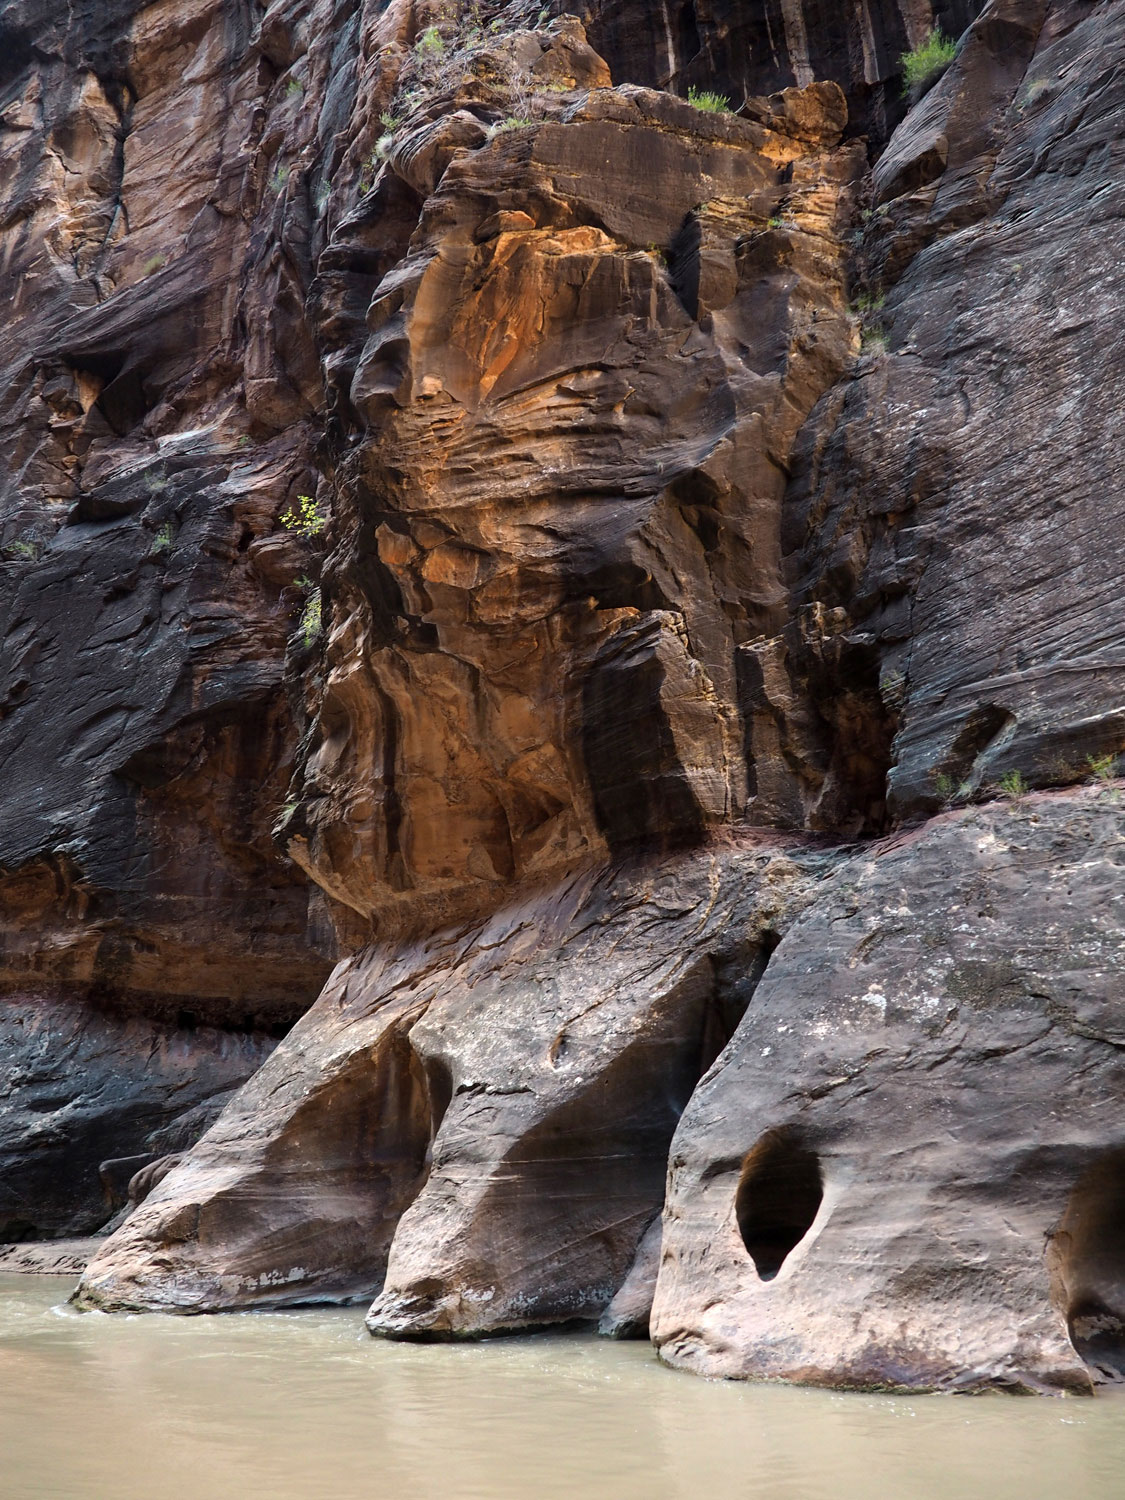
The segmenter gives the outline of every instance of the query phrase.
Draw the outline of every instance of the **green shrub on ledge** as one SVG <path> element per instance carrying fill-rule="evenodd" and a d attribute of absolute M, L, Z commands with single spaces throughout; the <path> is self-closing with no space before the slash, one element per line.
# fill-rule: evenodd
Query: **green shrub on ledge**
<path fill-rule="evenodd" d="M 705 112 L 715 113 L 730 112 L 730 102 L 728 98 L 716 92 L 701 90 L 691 85 L 688 90 L 687 101 L 696 108 Z"/>
<path fill-rule="evenodd" d="M 944 36 L 939 28 L 934 28 L 921 45 L 901 55 L 900 62 L 903 73 L 903 93 L 916 99 L 938 79 L 950 65 L 956 54 L 956 42 Z"/>

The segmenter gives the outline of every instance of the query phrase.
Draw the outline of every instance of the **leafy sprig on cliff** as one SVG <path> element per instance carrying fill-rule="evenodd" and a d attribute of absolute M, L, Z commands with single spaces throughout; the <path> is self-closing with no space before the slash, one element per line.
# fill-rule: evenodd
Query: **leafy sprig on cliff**
<path fill-rule="evenodd" d="M 688 88 L 687 101 L 695 108 L 707 113 L 722 113 L 731 112 L 731 106 L 729 98 L 714 91 L 702 90 L 692 86 Z"/>
<path fill-rule="evenodd" d="M 945 73 L 956 55 L 957 47 L 954 41 L 944 36 L 940 28 L 934 28 L 919 46 L 901 55 L 900 62 L 903 74 L 903 95 L 916 101 Z"/>
<path fill-rule="evenodd" d="M 296 506 L 290 505 L 279 517 L 282 525 L 288 530 L 294 531 L 306 539 L 311 539 L 320 535 L 327 523 L 327 518 L 314 498 L 307 495 L 298 495 Z"/>

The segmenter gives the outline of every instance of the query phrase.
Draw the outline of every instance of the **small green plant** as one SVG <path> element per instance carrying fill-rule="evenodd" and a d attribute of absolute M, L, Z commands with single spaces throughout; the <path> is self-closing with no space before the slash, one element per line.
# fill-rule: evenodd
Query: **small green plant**
<path fill-rule="evenodd" d="M 935 82 L 947 69 L 956 55 L 956 43 L 944 35 L 939 28 L 935 28 L 928 35 L 921 45 L 901 55 L 900 64 L 903 74 L 903 92 L 905 97 L 918 97 Z"/>
<path fill-rule="evenodd" d="M 154 557 L 162 557 L 171 552 L 174 538 L 174 530 L 171 523 L 166 523 L 156 531 L 150 551 L 150 555 Z"/>
<path fill-rule="evenodd" d="M 142 264 L 141 271 L 141 276 L 146 277 L 163 268 L 166 263 L 165 257 L 161 254 L 157 254 L 150 257 Z"/>
<path fill-rule="evenodd" d="M 878 323 L 862 329 L 860 347 L 862 353 L 877 357 L 886 355 L 889 350 L 888 336 L 885 329 Z"/>
<path fill-rule="evenodd" d="M 1019 770 L 1012 770 L 1002 776 L 1000 782 L 1000 789 L 1004 796 L 1015 803 L 1019 803 L 1028 793 L 1029 787 Z"/>
<path fill-rule="evenodd" d="M 1104 785 L 1112 782 L 1115 778 L 1116 764 L 1117 758 L 1113 753 L 1100 756 L 1091 755 L 1087 757 L 1087 763 L 1094 778 Z"/>
<path fill-rule="evenodd" d="M 719 113 L 730 112 L 730 99 L 714 91 L 701 90 L 692 85 L 688 90 L 687 102 L 697 109 L 709 113 Z"/>
<path fill-rule="evenodd" d="M 947 773 L 939 773 L 934 776 L 935 790 L 944 808 L 948 809 L 959 803 L 971 802 L 973 795 L 973 788 L 971 782 L 967 780 L 957 782 L 953 776 Z"/>
<path fill-rule="evenodd" d="M 42 545 L 36 538 L 20 538 L 6 544 L 3 550 L 5 555 L 11 559 L 32 560 L 37 560 L 41 553 Z"/>
<path fill-rule="evenodd" d="M 437 26 L 431 25 L 425 29 L 415 45 L 415 51 L 419 56 L 432 58 L 442 56 L 446 49 L 445 42 Z"/>
<path fill-rule="evenodd" d="M 515 129 L 530 125 L 534 123 L 531 119 L 514 116 L 509 116 L 502 120 L 491 123 L 487 128 L 487 137 L 490 141 L 500 134 Z"/>
<path fill-rule="evenodd" d="M 906 697 L 906 678 L 902 671 L 893 667 L 887 667 L 881 672 L 878 685 L 880 696 L 884 704 L 891 708 L 898 709 L 902 707 Z"/>
<path fill-rule="evenodd" d="M 885 305 L 885 294 L 866 292 L 860 294 L 852 301 L 851 308 L 853 315 L 863 317 L 876 312 L 882 311 Z"/>
<path fill-rule="evenodd" d="M 951 806 L 957 794 L 957 785 L 953 777 L 947 773 L 939 773 L 934 778 L 935 791 L 944 807 Z"/>
<path fill-rule="evenodd" d="M 314 588 L 309 595 L 302 612 L 299 626 L 305 646 L 310 647 L 321 633 L 322 627 L 322 596 L 319 588 Z"/>
<path fill-rule="evenodd" d="M 290 173 L 289 167 L 285 165 L 279 165 L 270 177 L 270 185 L 275 193 L 280 193 L 285 187 L 288 181 Z"/>
<path fill-rule="evenodd" d="M 380 122 L 387 132 L 393 132 L 401 125 L 402 121 L 401 116 L 388 111 L 385 111 L 380 114 Z"/>
<path fill-rule="evenodd" d="M 314 498 L 307 495 L 298 495 L 296 506 L 290 505 L 279 517 L 281 523 L 286 529 L 297 532 L 306 539 L 311 539 L 317 536 L 324 530 L 327 520 Z"/>
<path fill-rule="evenodd" d="M 784 220 L 779 216 L 773 216 L 768 221 L 768 228 L 772 230 L 781 229 L 784 225 Z"/>
<path fill-rule="evenodd" d="M 303 85 L 300 80 L 295 77 L 291 77 L 287 82 L 285 89 L 286 96 L 292 98 L 303 94 Z"/>

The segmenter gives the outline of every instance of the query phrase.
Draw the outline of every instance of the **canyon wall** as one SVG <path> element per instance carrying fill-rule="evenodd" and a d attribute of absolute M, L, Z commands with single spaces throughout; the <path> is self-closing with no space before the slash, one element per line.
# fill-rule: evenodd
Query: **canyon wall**
<path fill-rule="evenodd" d="M 1116 482 L 1125 3 L 1039 0 L 558 6 L 305 0 L 19 4 L 4 11 L 0 236 L 11 311 L 4 338 L 0 894 L 0 1237 L 113 1231 L 82 1277 L 80 1305 L 189 1311 L 360 1299 L 383 1337 L 465 1337 L 587 1319 L 705 1374 L 909 1388 L 1086 1390 L 1125 1371 L 1121 758 L 1124 749 L 1121 483 Z M 957 52 L 907 99 L 899 59 L 939 24 Z"/>

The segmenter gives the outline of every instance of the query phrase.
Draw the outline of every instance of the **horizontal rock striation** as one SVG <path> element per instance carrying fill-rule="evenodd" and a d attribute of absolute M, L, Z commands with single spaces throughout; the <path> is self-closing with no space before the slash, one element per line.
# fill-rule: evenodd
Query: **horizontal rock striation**
<path fill-rule="evenodd" d="M 1125 1373 L 1121 936 L 1122 610 L 1115 429 L 1125 2 L 636 5 L 275 0 L 250 12 L 228 0 L 102 6 L 21 0 L 4 14 L 0 240 L 13 311 L 2 345 L 0 978 L 14 1049 L 0 1098 L 0 1234 L 79 1234 L 117 1216 L 79 1285 L 80 1305 L 187 1312 L 363 1299 L 371 1332 L 396 1339 L 469 1337 L 582 1320 L 616 1336 L 651 1336 L 664 1361 L 705 1374 L 907 1389 L 1088 1391 Z M 904 98 L 900 58 L 938 23 L 957 49 Z"/>
<path fill-rule="evenodd" d="M 194 1144 L 241 1084 L 262 1065 L 277 1042 L 266 1034 L 100 1013 L 77 1001 L 12 995 L 0 1004 L 0 1049 L 4 1070 L 0 1104 L 0 1242 L 85 1235 L 104 1227 L 127 1202 L 130 1178 L 145 1165 Z"/>

